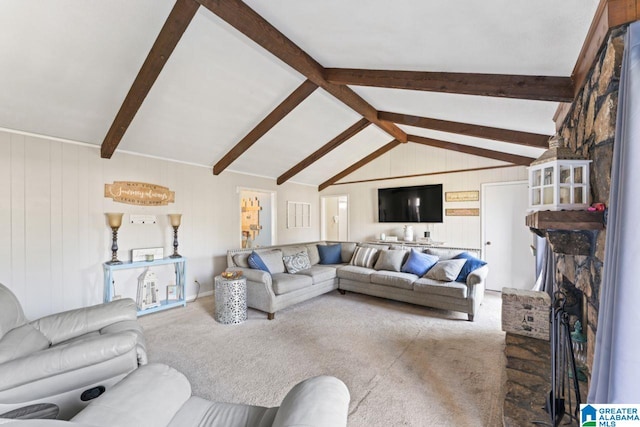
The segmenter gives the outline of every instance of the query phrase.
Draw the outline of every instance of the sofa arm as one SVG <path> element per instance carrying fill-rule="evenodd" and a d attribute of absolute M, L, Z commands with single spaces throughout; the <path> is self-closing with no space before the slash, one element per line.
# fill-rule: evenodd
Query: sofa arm
<path fill-rule="evenodd" d="M 328 376 L 320 376 L 308 379 L 298 384 L 287 394 L 278 410 L 273 423 L 273 427 L 289 427 L 294 426 L 317 427 L 338 427 L 347 425 L 348 408 L 350 399 L 350 394 L 345 384 L 337 378 Z"/>
<path fill-rule="evenodd" d="M 256 269 L 240 267 L 229 267 L 226 271 L 238 271 L 242 272 L 243 276 L 249 281 L 255 282 L 262 283 L 271 287 L 272 281 L 271 274 L 265 271 Z"/>
<path fill-rule="evenodd" d="M 168 425 L 176 413 L 191 396 L 191 385 L 184 375 L 172 368 L 162 364 L 154 363 L 142 367 L 132 372 L 128 376 L 90 404 L 72 419 L 72 423 L 82 423 L 97 427 L 160 427 Z"/>
<path fill-rule="evenodd" d="M 67 311 L 47 316 L 30 323 L 43 334 L 53 345 L 88 333 L 97 331 L 111 324 L 128 320 L 137 320 L 137 315 L 136 304 L 132 299 L 126 298 L 106 303 Z"/>
<path fill-rule="evenodd" d="M 474 286 L 478 284 L 483 283 L 486 278 L 488 274 L 488 265 L 485 265 L 475 270 L 474 270 L 468 275 L 466 283 L 469 286 Z"/>
<path fill-rule="evenodd" d="M 123 333 L 100 336 L 99 335 L 50 348 L 0 364 L 0 377 L 2 381 L 0 385 L 0 391 L 16 387 L 30 382 L 93 365 L 118 357 L 129 352 L 134 353 L 132 370 L 137 366 L 137 360 L 135 356 L 136 338 L 135 333 L 123 332 Z"/>

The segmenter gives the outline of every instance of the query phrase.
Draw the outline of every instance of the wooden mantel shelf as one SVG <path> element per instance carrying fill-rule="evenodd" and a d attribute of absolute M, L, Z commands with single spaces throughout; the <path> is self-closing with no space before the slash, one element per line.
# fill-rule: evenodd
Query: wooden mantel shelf
<path fill-rule="evenodd" d="M 600 211 L 539 211 L 530 213 L 526 217 L 526 226 L 530 228 L 541 230 L 604 230 L 604 212 Z"/>

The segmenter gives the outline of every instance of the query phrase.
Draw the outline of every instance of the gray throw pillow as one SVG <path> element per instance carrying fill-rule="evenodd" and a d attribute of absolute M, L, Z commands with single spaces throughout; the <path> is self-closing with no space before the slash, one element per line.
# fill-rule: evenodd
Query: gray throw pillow
<path fill-rule="evenodd" d="M 311 268 L 310 260 L 306 252 L 300 252 L 293 255 L 287 255 L 283 256 L 283 261 L 285 266 L 288 273 L 293 274 L 297 273 L 297 272 Z"/>
<path fill-rule="evenodd" d="M 374 268 L 377 270 L 383 270 L 399 272 L 401 269 L 402 264 L 406 251 L 402 250 L 382 250 L 379 254 L 378 259 L 376 263 Z"/>
<path fill-rule="evenodd" d="M 281 250 L 269 250 L 271 251 L 258 252 L 260 257 L 268 269 L 270 273 L 274 274 L 277 273 L 281 273 L 285 272 L 285 267 L 283 261 L 283 255 Z"/>
<path fill-rule="evenodd" d="M 424 277 L 435 280 L 451 282 L 451 281 L 455 281 L 466 262 L 466 260 L 460 259 L 451 259 L 449 260 L 442 260 L 437 262 L 432 268 L 428 270 Z"/>
<path fill-rule="evenodd" d="M 320 258 L 317 246 L 315 244 L 311 244 L 306 246 L 307 252 L 311 265 L 314 265 L 319 263 L 320 262 Z"/>
<path fill-rule="evenodd" d="M 351 265 L 369 268 L 373 268 L 373 266 L 377 258 L 377 254 L 378 250 L 374 248 L 357 247 L 350 262 Z"/>

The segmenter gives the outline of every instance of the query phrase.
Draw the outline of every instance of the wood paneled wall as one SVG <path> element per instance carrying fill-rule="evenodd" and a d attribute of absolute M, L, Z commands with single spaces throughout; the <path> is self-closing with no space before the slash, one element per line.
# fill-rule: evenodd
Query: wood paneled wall
<path fill-rule="evenodd" d="M 527 168 L 520 166 L 512 167 L 469 172 L 433 175 L 411 178 L 393 179 L 331 186 L 322 192 L 321 195 L 338 194 L 349 194 L 349 201 L 351 240 L 369 240 L 378 238 L 381 233 L 402 237 L 403 224 L 377 223 L 377 189 L 381 188 L 443 183 L 443 192 L 475 190 L 480 191 L 482 183 L 503 182 L 527 180 Z M 402 144 L 344 179 L 343 182 L 364 180 L 385 176 L 391 177 L 451 170 L 480 168 L 505 163 L 470 155 L 414 144 Z M 444 241 L 447 246 L 481 248 L 481 217 L 461 216 L 444 216 L 444 222 L 440 224 L 413 224 L 415 237 L 422 237 L 424 231 L 431 230 L 431 238 L 436 241 Z M 444 202 L 444 208 L 480 208 L 481 202 Z"/>
<path fill-rule="evenodd" d="M 196 290 L 195 279 L 202 284 L 201 293 L 212 290 L 213 277 L 226 268 L 226 249 L 240 247 L 240 225 L 239 188 L 250 188 L 276 191 L 278 243 L 319 240 L 319 199 L 316 187 L 288 183 L 277 187 L 275 180 L 226 172 L 219 176 L 212 176 L 210 168 L 189 165 L 117 152 L 111 160 L 100 159 L 99 147 L 68 143 L 14 133 L 0 131 L 0 276 L 0 281 L 14 291 L 22 303 L 28 317 L 33 318 L 68 309 L 100 303 L 103 297 L 102 263 L 110 258 L 111 233 L 104 216 L 105 212 L 125 212 L 124 221 L 119 233 L 119 259 L 130 259 L 130 249 L 163 246 L 167 256 L 172 252 L 172 232 L 166 214 L 176 212 L 184 214 L 179 233 L 179 252 L 187 258 L 187 297 L 194 297 Z M 104 185 L 117 180 L 147 182 L 167 186 L 176 193 L 176 203 L 163 207 L 141 207 L 118 203 L 103 197 Z M 286 229 L 286 204 L 288 200 L 312 203 L 312 229 Z M 140 270 L 134 270 L 117 277 L 117 292 L 126 296 L 135 296 L 135 282 Z M 156 214 L 159 222 L 154 225 L 134 225 L 127 222 L 131 214 Z M 171 280 L 171 273 L 163 272 L 163 280 Z"/>

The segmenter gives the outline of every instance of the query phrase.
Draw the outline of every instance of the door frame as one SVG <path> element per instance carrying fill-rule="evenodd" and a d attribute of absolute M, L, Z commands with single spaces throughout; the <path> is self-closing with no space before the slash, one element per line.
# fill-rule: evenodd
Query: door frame
<path fill-rule="evenodd" d="M 334 194 L 330 195 L 324 195 L 320 196 L 320 240 L 326 240 L 326 224 L 325 209 L 326 199 L 333 198 L 346 197 L 347 201 L 347 237 L 346 241 L 349 241 L 350 237 L 350 228 L 349 224 L 350 220 L 350 207 L 349 194 Z"/>
<path fill-rule="evenodd" d="M 277 192 L 273 190 L 263 189 L 251 187 L 243 187 L 240 186 L 236 187 L 237 199 L 236 206 L 237 204 L 237 213 L 236 218 L 239 220 L 238 225 L 239 247 L 242 247 L 242 223 L 241 219 L 242 215 L 241 200 L 241 195 L 242 191 L 258 192 L 265 193 L 270 195 L 271 211 L 271 246 L 277 245 L 277 212 L 276 208 L 277 196 Z"/>

